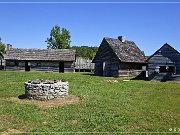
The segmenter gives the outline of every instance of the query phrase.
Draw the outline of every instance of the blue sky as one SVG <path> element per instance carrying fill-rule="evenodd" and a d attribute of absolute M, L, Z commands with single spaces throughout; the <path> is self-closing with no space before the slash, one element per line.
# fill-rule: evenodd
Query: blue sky
<path fill-rule="evenodd" d="M 173 0 L 178 3 L 166 3 L 171 1 L 165 0 L 159 0 L 159 2 L 165 2 L 165 3 L 4 3 L 0 0 L 0 36 L 3 42 L 12 44 L 16 48 L 45 48 L 48 46 L 45 42 L 46 38 L 49 37 L 50 31 L 56 24 L 69 30 L 71 34 L 71 46 L 75 45 L 78 46 L 84 45 L 91 46 L 99 46 L 104 36 L 105 37 L 109 37 L 116 38 L 120 35 L 124 35 L 127 40 L 131 40 L 135 42 L 141 50 L 145 51 L 145 55 L 150 55 L 160 48 L 163 44 L 167 42 L 180 52 L 180 0 Z M 110 2 L 110 0 L 99 0 L 99 2 Z M 154 2 L 152 1 L 138 0 L 138 2 Z M 39 2 L 47 2 L 47 0 L 39 0 Z M 120 0 L 112 0 L 115 2 L 123 2 Z M 34 0 L 29 0 L 29 2 L 38 2 Z M 16 2 L 14 0 L 9 0 L 9 2 Z M 15 0 L 17 2 L 21 2 L 23 0 Z M 59 2 L 61 1 L 55 0 L 53 2 Z M 92 2 L 96 0 L 88 0 Z M 82 0 L 77 1 L 81 2 Z"/>

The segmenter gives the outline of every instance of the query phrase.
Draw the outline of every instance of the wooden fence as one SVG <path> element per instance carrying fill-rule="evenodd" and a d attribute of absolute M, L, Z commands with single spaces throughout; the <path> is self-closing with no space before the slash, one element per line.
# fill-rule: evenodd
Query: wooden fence
<path fill-rule="evenodd" d="M 75 70 L 79 72 L 82 71 L 93 71 L 94 69 L 94 63 L 92 63 L 92 60 L 87 58 L 77 57 L 76 56 L 75 69 Z"/>

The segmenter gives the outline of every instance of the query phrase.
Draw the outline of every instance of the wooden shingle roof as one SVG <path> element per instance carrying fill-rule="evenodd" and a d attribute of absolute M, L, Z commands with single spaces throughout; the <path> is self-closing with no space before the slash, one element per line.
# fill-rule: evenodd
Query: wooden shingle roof
<path fill-rule="evenodd" d="M 120 41 L 119 39 L 109 38 L 104 38 L 102 42 L 107 42 L 104 44 L 108 44 L 113 52 L 121 62 L 128 62 L 141 63 L 145 62 L 145 56 L 143 52 L 139 49 L 133 41 L 129 41 L 125 40 L 125 42 Z M 98 58 L 95 57 L 93 61 L 95 62 Z M 103 45 L 102 43 L 101 45 Z"/>
<path fill-rule="evenodd" d="M 146 60 L 148 62 L 151 58 L 155 56 L 159 56 L 163 59 L 166 59 L 167 62 L 172 62 L 175 57 L 179 57 L 180 59 L 180 52 L 177 51 L 177 50 L 167 43 L 166 43 L 152 55 Z M 162 59 L 161 61 L 163 61 Z"/>
<path fill-rule="evenodd" d="M 5 60 L 32 60 L 49 61 L 75 61 L 75 50 L 67 49 L 26 49 L 16 48 L 12 48 L 6 52 Z"/>

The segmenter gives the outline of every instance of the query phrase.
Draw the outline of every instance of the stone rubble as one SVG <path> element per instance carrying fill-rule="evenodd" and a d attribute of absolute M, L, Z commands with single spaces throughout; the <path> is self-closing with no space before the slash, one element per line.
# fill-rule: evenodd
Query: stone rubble
<path fill-rule="evenodd" d="M 49 80 L 44 80 L 40 79 L 38 80 L 30 81 L 30 80 L 26 82 L 25 82 L 24 86 L 25 84 L 25 96 L 29 99 L 45 100 L 58 99 L 63 98 L 67 96 L 68 96 L 68 94 L 69 86 L 68 81 L 62 80 L 53 80 L 55 81 Z"/>

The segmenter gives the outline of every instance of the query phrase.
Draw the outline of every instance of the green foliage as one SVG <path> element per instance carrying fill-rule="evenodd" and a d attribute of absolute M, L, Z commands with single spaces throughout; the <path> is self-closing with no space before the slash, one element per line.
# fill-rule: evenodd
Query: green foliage
<path fill-rule="evenodd" d="M 47 42 L 48 46 L 46 47 L 49 49 L 66 49 L 70 48 L 70 41 L 71 43 L 70 39 L 71 35 L 70 37 L 70 33 L 67 29 L 63 28 L 62 27 L 62 31 L 58 25 L 54 26 L 56 27 L 53 27 L 50 33 L 50 38 L 46 38 L 48 39 L 44 42 Z"/>
<path fill-rule="evenodd" d="M 132 135 L 135 131 L 137 135 L 142 133 L 139 132 L 147 132 L 145 133 L 154 132 L 159 135 L 159 132 L 169 132 L 170 128 L 174 129 L 180 127 L 180 112 L 179 108 L 180 98 L 179 99 L 180 91 L 180 86 L 178 82 L 164 82 L 148 81 L 132 80 L 128 82 L 124 82 L 122 78 L 92 76 L 92 74 L 82 73 L 55 73 L 33 72 L 4 71 L 0 71 L 0 113 L 0 132 L 6 132 L 15 129 L 22 132 L 30 132 L 35 134 L 39 133 L 44 134 L 51 134 L 51 132 L 59 134 L 69 132 L 78 132 L 77 134 L 81 132 L 101 132 L 98 134 L 103 134 L 102 132 L 109 134 L 117 134 L 114 132 L 128 132 Z M 64 79 L 69 81 L 69 88 L 70 95 L 75 95 L 81 98 L 81 102 L 77 104 L 67 104 L 63 106 L 60 105 L 48 108 L 38 106 L 33 102 L 29 104 L 25 103 L 26 100 L 18 101 L 11 100 L 26 92 L 24 90 L 24 82 L 28 80 L 33 80 L 38 78 L 56 80 Z M 179 134 L 179 131 L 175 132 Z"/>
<path fill-rule="evenodd" d="M 0 36 L 0 52 L 3 52 L 4 54 L 5 50 L 5 44 L 2 43 L 1 38 Z"/>
<path fill-rule="evenodd" d="M 76 50 L 76 56 L 79 57 L 88 58 L 93 59 L 95 56 L 98 49 L 98 47 L 94 47 L 82 46 L 72 46 L 71 48 L 75 50 Z"/>

